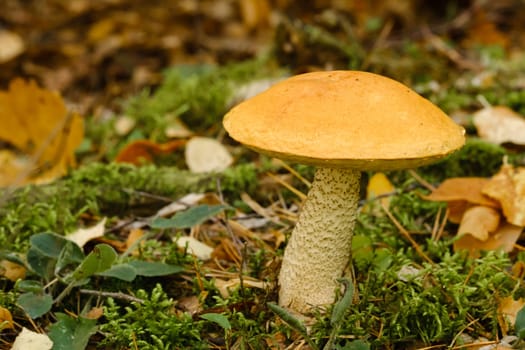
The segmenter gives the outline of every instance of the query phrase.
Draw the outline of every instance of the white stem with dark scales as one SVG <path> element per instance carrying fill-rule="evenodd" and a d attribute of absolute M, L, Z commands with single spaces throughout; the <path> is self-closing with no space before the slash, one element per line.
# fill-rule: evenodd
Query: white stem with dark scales
<path fill-rule="evenodd" d="M 336 279 L 341 277 L 351 258 L 352 235 L 357 214 L 361 172 L 349 169 L 317 168 L 314 180 L 285 251 L 279 278 L 279 304 L 298 312 L 304 313 L 317 306 L 321 306 L 333 303 L 335 299 L 335 291 L 338 285 Z"/>

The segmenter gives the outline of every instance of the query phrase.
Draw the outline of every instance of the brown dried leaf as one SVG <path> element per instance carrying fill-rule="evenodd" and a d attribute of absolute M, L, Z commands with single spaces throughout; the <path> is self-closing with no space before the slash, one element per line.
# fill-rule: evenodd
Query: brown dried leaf
<path fill-rule="evenodd" d="M 86 315 L 86 318 L 91 319 L 98 319 L 103 316 L 104 312 L 103 308 L 101 307 L 94 307 L 90 309 Z"/>
<path fill-rule="evenodd" d="M 470 256 L 475 257 L 479 256 L 479 251 L 484 250 L 494 251 L 495 250 L 501 250 L 505 252 L 511 252 L 513 249 L 516 242 L 520 236 L 524 228 L 507 223 L 503 223 L 486 241 L 482 241 L 469 234 L 466 234 L 458 238 L 454 243 L 454 251 L 465 250 L 470 251 Z"/>
<path fill-rule="evenodd" d="M 158 144 L 152 141 L 146 140 L 138 140 L 129 144 L 121 150 L 114 160 L 117 162 L 129 163 L 137 165 L 153 161 L 153 160 L 156 155 L 167 154 L 171 153 L 180 148 L 186 142 L 182 140 L 176 140 L 161 144 Z"/>
<path fill-rule="evenodd" d="M 135 228 L 130 231 L 126 240 L 126 249 L 128 249 L 138 240 L 144 235 L 144 231 L 140 228 Z M 130 254 L 134 255 L 138 255 L 139 253 L 138 247 Z M 144 241 L 139 244 L 140 246 L 144 244 Z"/>
<path fill-rule="evenodd" d="M 519 226 L 525 226 L 525 167 L 515 168 L 512 165 L 504 164 L 498 173 L 491 178 L 483 187 L 482 192 L 488 196 L 498 201 L 501 205 L 504 215 L 509 223 Z"/>
<path fill-rule="evenodd" d="M 424 199 L 434 201 L 443 201 L 447 202 L 456 201 L 466 201 L 473 204 L 498 208 L 499 206 L 498 202 L 488 197 L 484 194 L 482 192 L 483 187 L 488 183 L 489 179 L 478 177 L 462 177 L 458 178 L 451 178 L 442 182 L 439 187 L 430 194 L 426 196 L 423 196 Z"/>
<path fill-rule="evenodd" d="M 7 260 L 3 260 L 1 261 L 0 262 L 0 271 L 1 275 L 14 282 L 15 282 L 19 279 L 24 279 L 26 275 L 26 268 L 23 266 L 12 262 Z"/>
<path fill-rule="evenodd" d="M 480 137 L 488 141 L 498 144 L 507 143 L 505 142 L 521 145 L 525 145 L 525 121 L 524 117 L 505 106 L 497 106 L 493 107 L 484 108 L 474 114 L 473 118 L 473 122 L 477 130 Z"/>
<path fill-rule="evenodd" d="M 484 242 L 489 238 L 489 234 L 495 231 L 498 227 L 500 220 L 500 215 L 498 211 L 492 208 L 483 206 L 475 206 L 466 210 L 462 218 L 457 235 L 463 235 L 468 234 Z"/>

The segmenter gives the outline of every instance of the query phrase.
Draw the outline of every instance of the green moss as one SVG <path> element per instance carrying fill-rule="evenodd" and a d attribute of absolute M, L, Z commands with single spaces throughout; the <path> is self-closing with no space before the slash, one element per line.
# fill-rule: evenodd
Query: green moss
<path fill-rule="evenodd" d="M 79 225 L 81 214 L 88 213 L 107 216 L 139 214 L 152 215 L 156 209 L 166 204 L 169 199 L 174 200 L 193 191 L 199 193 L 217 190 L 217 179 L 221 179 L 221 187 L 228 195 L 237 194 L 243 191 L 253 191 L 256 183 L 257 169 L 249 164 L 231 168 L 222 174 L 196 174 L 173 167 L 157 167 L 152 165 L 140 167 L 119 163 L 104 164 L 92 163 L 72 172 L 70 176 L 47 185 L 37 186 L 32 185 L 21 188 L 12 193 L 0 194 L 4 200 L 0 210 L 0 244 L 5 250 L 24 251 L 28 246 L 28 238 L 35 233 L 50 231 L 62 234 L 75 230 Z M 156 197 L 165 197 L 164 202 Z"/>

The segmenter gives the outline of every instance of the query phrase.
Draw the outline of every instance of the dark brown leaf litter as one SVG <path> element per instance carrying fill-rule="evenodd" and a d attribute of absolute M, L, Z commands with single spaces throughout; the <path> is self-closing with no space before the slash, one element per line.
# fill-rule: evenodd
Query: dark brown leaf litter
<path fill-rule="evenodd" d="M 393 48 L 409 40 L 419 41 L 425 38 L 427 30 L 445 40 L 453 40 L 466 47 L 487 41 L 507 47 L 517 44 L 521 45 L 519 31 L 525 17 L 525 10 L 518 0 L 499 1 L 495 4 L 473 0 L 440 2 L 380 0 L 364 2 L 344 2 L 332 0 L 319 0 L 307 5 L 289 0 L 107 0 L 3 0 L 0 15 L 0 30 L 15 34 L 23 39 L 24 50 L 16 57 L 0 64 L 0 88 L 5 88 L 10 80 L 17 76 L 34 78 L 46 88 L 58 90 L 69 100 L 80 106 L 82 112 L 91 112 L 95 106 L 115 107 L 114 100 L 135 93 L 146 86 L 155 86 L 161 81 L 161 70 L 171 65 L 193 63 L 223 64 L 253 57 L 273 46 L 280 64 L 290 67 L 295 72 L 317 69 L 338 68 L 370 68 L 370 51 Z"/>

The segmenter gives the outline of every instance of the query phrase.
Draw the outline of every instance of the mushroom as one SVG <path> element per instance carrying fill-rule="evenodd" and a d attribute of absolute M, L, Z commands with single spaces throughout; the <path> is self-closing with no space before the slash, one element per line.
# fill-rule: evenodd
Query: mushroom
<path fill-rule="evenodd" d="M 431 163 L 462 147 L 465 141 L 464 129 L 455 123 L 442 111 L 430 102 L 399 82 L 376 74 L 359 71 L 324 71 L 301 74 L 282 81 L 263 92 L 235 106 L 224 116 L 223 125 L 233 139 L 261 153 L 284 160 L 317 166 L 313 182 L 285 250 L 279 277 L 279 304 L 302 314 L 335 301 L 337 280 L 342 276 L 351 259 L 352 235 L 357 214 L 361 171 L 373 170 L 391 170 L 417 167 Z"/>

